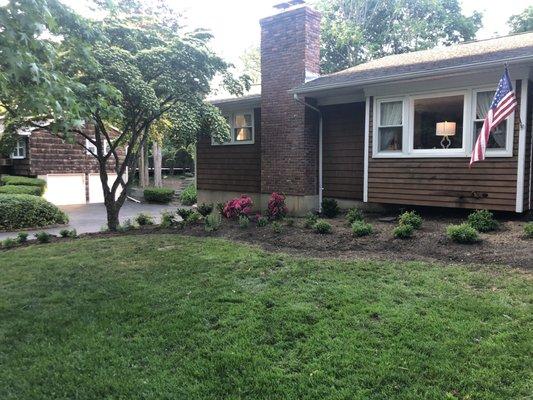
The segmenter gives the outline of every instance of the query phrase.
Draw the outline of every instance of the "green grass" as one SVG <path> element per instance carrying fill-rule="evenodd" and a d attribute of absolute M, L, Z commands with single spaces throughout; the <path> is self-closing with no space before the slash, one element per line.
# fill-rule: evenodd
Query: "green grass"
<path fill-rule="evenodd" d="M 495 268 L 480 270 L 458 266 L 440 266 L 418 263 L 318 261 L 273 254 L 222 240 L 191 238 L 169 235 L 156 235 L 90 239 L 16 249 L 0 253 L 0 399 L 10 399 L 456 399 L 520 399 L 532 394 L 531 280 L 527 273 Z"/>

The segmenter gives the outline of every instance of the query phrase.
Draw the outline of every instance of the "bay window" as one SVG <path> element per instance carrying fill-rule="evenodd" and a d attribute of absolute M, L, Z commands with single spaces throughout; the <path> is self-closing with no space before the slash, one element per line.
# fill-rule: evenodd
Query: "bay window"
<path fill-rule="evenodd" d="M 230 127 L 231 131 L 229 140 L 221 143 L 212 140 L 212 145 L 221 145 L 244 144 L 254 144 L 254 114 L 252 109 L 248 111 L 244 111 L 225 114 L 224 116 Z"/>

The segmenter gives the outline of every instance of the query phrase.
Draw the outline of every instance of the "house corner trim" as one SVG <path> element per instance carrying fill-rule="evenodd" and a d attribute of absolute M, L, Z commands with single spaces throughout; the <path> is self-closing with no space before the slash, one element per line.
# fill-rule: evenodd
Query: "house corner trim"
<path fill-rule="evenodd" d="M 528 87 L 528 79 L 521 79 L 520 108 L 519 112 L 520 118 L 519 133 L 517 169 L 516 198 L 516 205 L 515 210 L 518 214 L 524 211 L 524 190 L 525 150 L 527 123 L 527 109 Z"/>
<path fill-rule="evenodd" d="M 370 123 L 369 119 L 370 115 L 370 104 L 371 98 L 366 96 L 365 103 L 365 116 L 364 149 L 364 177 L 363 198 L 363 202 L 368 202 L 368 174 L 369 152 L 369 140 L 370 128 L 369 130 Z"/>

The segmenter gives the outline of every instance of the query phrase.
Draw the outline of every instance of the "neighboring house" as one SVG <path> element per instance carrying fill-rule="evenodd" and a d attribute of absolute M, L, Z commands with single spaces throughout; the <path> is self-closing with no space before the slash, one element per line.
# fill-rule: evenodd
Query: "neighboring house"
<path fill-rule="evenodd" d="M 264 209 L 269 195 L 274 191 L 285 193 L 290 211 L 300 213 L 318 208 L 322 197 L 338 199 L 343 207 L 363 203 L 414 205 L 499 210 L 521 212 L 532 209 L 532 163 L 533 33 L 529 33 L 385 57 L 334 74 L 319 76 L 320 14 L 307 6 L 299 6 L 261 20 L 261 94 L 213 101 L 228 118 L 232 127 L 232 140 L 219 145 L 204 137 L 200 137 L 197 149 L 197 182 L 199 202 L 219 202 L 244 193 L 252 196 L 256 205 Z M 517 110 L 492 136 L 486 160 L 468 168 L 471 149 L 507 61 L 518 101 Z"/>
<path fill-rule="evenodd" d="M 104 199 L 97 161 L 87 150 L 75 143 L 67 143 L 62 139 L 43 130 L 37 129 L 31 130 L 19 130 L 16 146 L 9 158 L 0 158 L 0 174 L 7 174 L 36 177 L 46 180 L 47 184 L 44 197 L 51 202 L 57 205 L 64 205 L 94 203 L 103 203 Z M 111 184 L 116 177 L 114 170 L 114 163 L 110 162 L 107 168 Z M 87 126 L 84 131 L 88 136 L 93 134 L 92 126 Z M 80 135 L 78 139 L 90 146 L 90 143 Z"/>

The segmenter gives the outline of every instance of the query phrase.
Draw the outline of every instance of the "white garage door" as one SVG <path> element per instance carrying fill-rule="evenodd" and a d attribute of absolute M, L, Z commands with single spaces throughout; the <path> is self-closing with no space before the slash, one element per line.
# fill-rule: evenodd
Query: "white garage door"
<path fill-rule="evenodd" d="M 47 183 L 45 192 L 43 197 L 52 203 L 57 205 L 86 204 L 85 178 L 84 174 L 59 174 L 57 175 L 46 175 L 46 181 Z"/>
<path fill-rule="evenodd" d="M 104 199 L 102 185 L 99 174 L 89 174 L 89 203 L 103 203 Z M 109 188 L 115 182 L 117 175 L 108 173 L 108 182 Z M 118 189 L 116 197 L 118 197 L 121 191 Z"/>

